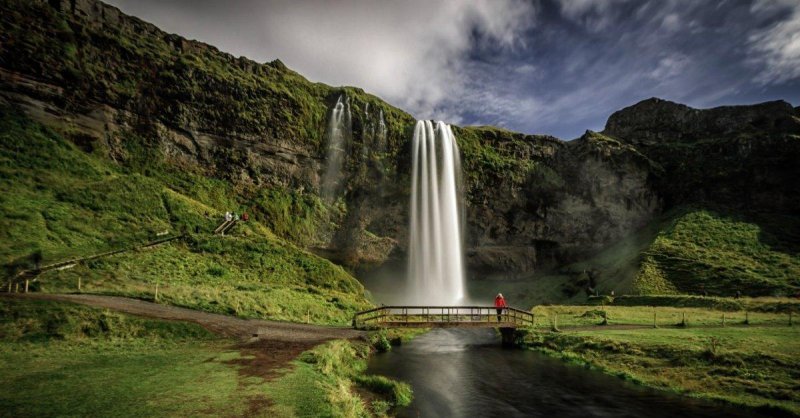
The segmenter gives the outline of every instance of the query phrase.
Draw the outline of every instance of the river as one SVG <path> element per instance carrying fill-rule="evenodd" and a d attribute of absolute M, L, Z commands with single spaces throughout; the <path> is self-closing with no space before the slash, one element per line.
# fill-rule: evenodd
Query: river
<path fill-rule="evenodd" d="M 501 348 L 499 339 L 494 330 L 437 329 L 416 338 L 410 342 L 389 352 L 376 354 L 370 360 L 368 372 L 392 377 L 410 383 L 414 391 L 414 400 L 410 406 L 397 412 L 399 417 L 644 417 L 650 418 L 669 417 L 760 417 L 753 412 L 641 387 L 614 377 L 580 367 L 567 364 L 539 353 L 526 350 Z"/>

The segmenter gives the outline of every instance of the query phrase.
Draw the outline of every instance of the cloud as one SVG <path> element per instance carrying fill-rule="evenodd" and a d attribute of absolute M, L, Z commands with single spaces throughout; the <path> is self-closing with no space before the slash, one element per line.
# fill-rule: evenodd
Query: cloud
<path fill-rule="evenodd" d="M 664 18 L 662 22 L 661 28 L 668 31 L 675 31 L 681 28 L 681 23 L 680 18 L 677 13 L 668 13 Z"/>
<path fill-rule="evenodd" d="M 780 84 L 800 77 L 800 3 L 792 2 L 767 2 L 761 1 L 753 4 L 751 11 L 755 14 L 785 13 L 789 16 L 784 20 L 780 20 L 765 29 L 755 31 L 750 35 L 749 40 L 751 55 L 751 62 L 763 68 L 754 80 L 759 84 Z"/>
<path fill-rule="evenodd" d="M 582 25 L 591 32 L 599 32 L 610 27 L 616 18 L 617 6 L 629 0 L 560 0 L 560 8 L 563 16 Z"/>
<path fill-rule="evenodd" d="M 689 65 L 690 61 L 688 57 L 677 52 L 676 54 L 665 57 L 659 60 L 655 69 L 647 75 L 650 77 L 657 80 L 661 80 L 671 78 L 681 74 L 682 71 Z"/>

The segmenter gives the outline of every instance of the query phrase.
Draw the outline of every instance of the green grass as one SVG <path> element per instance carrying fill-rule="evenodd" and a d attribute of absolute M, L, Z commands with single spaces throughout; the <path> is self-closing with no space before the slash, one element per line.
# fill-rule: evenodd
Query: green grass
<path fill-rule="evenodd" d="M 264 319 L 304 321 L 308 318 L 313 323 L 348 325 L 353 313 L 369 306 L 363 296 L 363 287 L 339 267 L 293 248 L 255 237 L 198 237 L 196 242 L 189 243 L 177 242 L 133 253 L 127 253 L 95 261 L 66 270 L 48 272 L 42 275 L 36 290 L 53 293 L 77 293 L 77 282 L 80 277 L 83 293 L 119 295 L 150 300 L 154 299 L 155 285 L 159 285 L 159 302 L 217 313 Z"/>
<path fill-rule="evenodd" d="M 796 388 L 800 363 L 800 327 L 777 326 L 757 327 L 690 328 L 629 329 L 594 329 L 589 331 L 533 332 L 526 337 L 526 343 L 533 348 L 576 364 L 580 364 L 648 386 L 673 391 L 695 397 L 710 399 L 759 408 L 768 413 L 787 412 L 800 415 L 800 400 Z"/>
<path fill-rule="evenodd" d="M 302 354 L 293 364 L 293 368 L 283 377 L 270 384 L 268 389 L 275 404 L 270 408 L 274 416 L 331 417 L 354 417 L 381 416 L 393 407 L 409 405 L 412 397 L 409 385 L 380 376 L 364 375 L 366 361 L 370 348 L 365 343 L 336 340 L 316 347 Z M 372 392 L 378 399 L 367 405 L 356 388 Z"/>
<path fill-rule="evenodd" d="M 654 322 L 654 312 L 657 326 L 669 327 L 680 324 L 685 317 L 688 327 L 698 326 L 703 327 L 721 327 L 724 314 L 726 326 L 741 326 L 747 319 L 751 325 L 766 326 L 788 326 L 790 318 L 788 312 L 757 312 L 741 310 L 730 311 L 729 309 L 717 310 L 700 307 L 638 306 L 586 306 L 564 305 L 543 305 L 534 307 L 531 311 L 535 315 L 536 329 L 551 329 L 555 316 L 559 328 L 566 329 L 570 327 L 599 325 L 606 317 L 609 325 L 629 325 L 652 326 Z M 791 317 L 794 323 L 800 323 L 796 313 Z"/>
<path fill-rule="evenodd" d="M 800 312 L 800 299 L 794 298 L 785 298 L 767 297 L 751 298 L 747 297 L 739 298 L 687 295 L 626 295 L 608 299 L 605 304 L 612 304 L 616 306 L 661 306 L 684 307 L 701 307 L 729 311 L 740 311 L 744 310 L 764 312 Z"/>
<path fill-rule="evenodd" d="M 195 324 L 149 320 L 68 303 L 1 298 L 0 303 L 0 365 L 4 390 L 0 394 L 0 411 L 11 416 L 118 416 L 123 417 L 154 416 L 218 416 L 222 414 L 245 414 L 250 400 L 266 397 L 266 386 L 259 380 L 241 378 L 236 367 L 227 363 L 240 356 L 238 351 L 230 348 L 231 342 L 221 339 Z"/>

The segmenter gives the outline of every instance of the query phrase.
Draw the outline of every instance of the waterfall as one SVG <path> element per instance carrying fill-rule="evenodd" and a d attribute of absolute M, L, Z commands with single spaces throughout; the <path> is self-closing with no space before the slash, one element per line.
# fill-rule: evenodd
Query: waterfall
<path fill-rule="evenodd" d="M 378 153 L 386 152 L 386 146 L 387 128 L 384 117 L 383 110 L 380 109 L 376 112 L 370 113 L 369 103 L 367 103 L 365 107 L 364 128 L 364 144 L 371 147 L 373 152 Z"/>
<path fill-rule="evenodd" d="M 414 304 L 435 304 L 446 305 L 460 303 L 464 297 L 464 276 L 458 180 L 461 168 L 458 146 L 450 126 L 442 122 L 418 121 L 415 128 L 412 144 L 412 175 L 410 211 L 408 283 Z"/>
<path fill-rule="evenodd" d="M 340 95 L 331 113 L 326 131 L 327 151 L 325 171 L 321 183 L 321 196 L 329 202 L 334 201 L 340 191 L 340 187 L 342 171 L 350 140 L 352 128 L 349 98 Z"/>
<path fill-rule="evenodd" d="M 380 108 L 378 116 L 377 125 L 374 132 L 375 144 L 376 142 L 378 152 L 386 152 L 387 129 L 384 118 L 383 110 Z"/>
<path fill-rule="evenodd" d="M 379 109 L 370 113 L 369 102 L 365 106 L 365 114 L 363 122 L 364 129 L 362 154 L 365 159 L 370 159 L 380 173 L 384 173 L 384 168 L 383 159 L 387 149 L 387 136 L 388 130 L 385 122 L 383 110 Z"/>

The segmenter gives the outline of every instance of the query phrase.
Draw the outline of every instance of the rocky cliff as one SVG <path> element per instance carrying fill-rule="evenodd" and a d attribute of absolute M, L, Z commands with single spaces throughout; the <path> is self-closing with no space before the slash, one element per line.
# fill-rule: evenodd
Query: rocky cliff
<path fill-rule="evenodd" d="M 8 1 L 0 5 L 0 99 L 64 134 L 87 152 L 100 154 L 122 165 L 134 165 L 137 149 L 149 149 L 159 164 L 230 182 L 237 191 L 237 200 L 263 219 L 275 233 L 361 272 L 391 262 L 402 266 L 407 236 L 409 145 L 413 117 L 360 89 L 311 83 L 278 61 L 261 64 L 218 51 L 214 47 L 162 32 L 154 26 L 93 0 Z M 471 277 L 527 277 L 584 259 L 644 227 L 670 208 L 696 204 L 797 214 L 798 111 L 784 102 L 703 110 L 652 98 L 613 114 L 602 133 L 589 132 L 568 143 L 553 137 L 521 134 L 490 127 L 464 127 L 454 129 L 464 155 L 468 260 Z M 352 130 L 339 198 L 329 203 L 319 198 L 326 153 L 325 130 L 331 110 L 339 97 L 346 97 L 352 109 Z M 376 145 L 374 114 L 382 112 L 387 132 Z M 140 138 L 141 148 L 127 146 L 131 136 Z"/>

